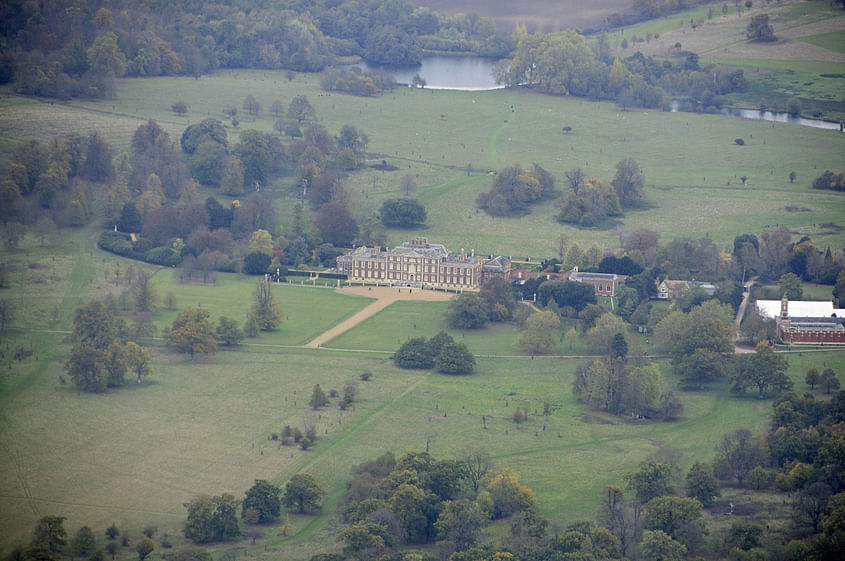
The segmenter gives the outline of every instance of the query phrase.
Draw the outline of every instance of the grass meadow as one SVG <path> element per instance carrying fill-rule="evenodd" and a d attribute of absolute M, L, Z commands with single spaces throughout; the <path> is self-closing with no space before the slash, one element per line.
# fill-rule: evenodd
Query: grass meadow
<path fill-rule="evenodd" d="M 588 245 L 594 241 L 609 249 L 618 247 L 619 234 L 641 227 L 653 228 L 666 240 L 681 235 L 696 237 L 709 235 L 727 249 L 734 236 L 743 232 L 759 232 L 785 225 L 797 236 L 809 235 L 818 246 L 845 246 L 845 230 L 840 230 L 845 204 L 840 193 L 813 191 L 809 185 L 824 169 L 841 169 L 845 138 L 833 131 L 709 115 L 622 110 L 613 104 L 542 95 L 518 89 L 481 92 L 465 92 L 399 89 L 374 99 L 319 92 L 315 76 L 299 75 L 289 82 L 281 72 L 227 71 L 195 80 L 187 77 L 120 80 L 116 99 L 51 105 L 33 101 L 17 101 L 27 111 L 40 112 L 52 131 L 87 130 L 75 116 L 88 113 L 99 119 L 111 114 L 117 124 L 105 130 L 116 146 L 127 146 L 133 127 L 142 115 L 159 121 L 176 138 L 188 124 L 210 116 L 221 117 L 224 104 L 240 107 L 243 98 L 252 93 L 266 108 L 275 98 L 286 102 L 299 93 L 308 95 L 322 124 L 335 133 L 346 122 L 362 127 L 370 138 L 369 150 L 374 161 L 385 159 L 401 169 L 393 173 L 367 169 L 351 174 L 346 183 L 352 209 L 359 216 L 376 214 L 384 198 L 399 196 L 400 177 L 408 172 L 418 185 L 417 194 L 429 213 L 423 229 L 388 231 L 388 244 L 396 245 L 415 235 L 425 235 L 456 250 L 462 247 L 482 253 L 538 258 L 556 255 L 559 236 Z M 611 181 L 620 158 L 635 158 L 646 176 L 646 206 L 600 228 L 582 230 L 556 222 L 558 199 L 533 206 L 529 214 L 513 218 L 492 217 L 474 208 L 475 197 L 490 186 L 488 171 L 517 163 L 528 166 L 537 161 L 560 179 L 567 170 L 580 166 L 589 174 Z M 270 186 L 284 223 L 295 201 L 294 177 L 282 177 Z M 266 111 L 253 121 L 245 119 L 238 128 L 271 131 L 275 117 Z M 37 127 L 22 127 L 11 110 L 0 115 L 0 125 L 41 133 Z M 191 109 L 184 117 L 173 114 L 168 108 L 175 99 L 184 99 Z M 229 127 L 230 142 L 234 143 L 239 130 Z M 562 135 L 562 126 L 571 126 L 574 132 Z M 795 184 L 788 182 L 791 171 L 798 175 Z M 745 146 L 734 145 L 735 138 L 744 138 Z"/>
<path fill-rule="evenodd" d="M 152 523 L 179 548 L 186 501 L 200 493 L 241 495 L 259 477 L 282 485 L 296 472 L 312 472 L 329 493 L 321 516 L 293 518 L 294 533 L 286 539 L 267 526 L 257 547 L 245 540 L 233 545 L 252 559 L 301 559 L 333 547 L 337 522 L 331 513 L 343 491 L 350 466 L 389 450 L 428 449 L 439 458 L 452 456 L 468 445 L 487 448 L 498 466 L 513 468 L 538 496 L 540 510 L 556 525 L 593 517 L 602 486 L 622 483 L 624 474 L 646 458 L 676 458 L 683 471 L 696 460 L 709 460 L 720 435 L 739 427 L 763 430 L 772 402 L 730 394 L 726 382 L 703 392 L 678 392 L 686 408 L 676 423 L 641 423 L 591 412 L 575 401 L 570 385 L 580 358 L 480 358 L 474 376 L 456 377 L 395 369 L 386 353 L 411 336 L 432 336 L 443 327 L 444 303 L 397 302 L 317 350 L 296 348 L 365 306 L 370 300 L 303 286 L 273 286 L 286 318 L 281 328 L 235 349 L 190 361 L 151 340 L 154 373 L 146 381 L 100 395 L 82 394 L 59 380 L 70 348 L 64 340 L 77 305 L 88 298 L 124 292 L 129 261 L 95 249 L 93 225 L 42 242 L 30 234 L 15 253 L 0 249 L 11 287 L 1 292 L 18 306 L 10 328 L 0 338 L 0 555 L 28 539 L 35 520 L 50 513 L 66 516 L 69 533 L 88 523 L 98 536 L 113 521 L 137 538 Z M 810 181 L 826 169 L 842 169 L 845 135 L 793 125 L 706 115 L 619 109 L 615 104 L 541 95 L 520 89 L 473 92 L 398 89 L 373 99 L 320 92 L 316 76 L 240 70 L 202 76 L 119 80 L 114 100 L 57 103 L 14 96 L 6 85 L 0 95 L 0 162 L 22 140 L 97 129 L 118 150 L 126 150 L 137 125 L 152 117 L 177 139 L 187 125 L 221 115 L 224 105 L 239 107 L 250 93 L 266 107 L 304 93 L 315 107 L 319 123 L 335 134 L 347 123 L 362 127 L 370 138 L 371 164 L 386 160 L 400 171 L 382 172 L 367 168 L 349 175 L 347 188 L 352 209 L 359 216 L 376 213 L 384 199 L 399 195 L 400 177 L 410 173 L 429 215 L 425 229 L 387 231 L 390 247 L 419 234 L 453 249 L 534 259 L 556 256 L 559 238 L 616 249 L 621 235 L 641 226 L 659 231 L 663 242 L 678 236 L 710 236 L 727 251 L 735 235 L 787 226 L 796 238 L 810 235 L 817 247 L 845 247 L 845 199 L 841 193 L 811 190 Z M 646 206 L 600 228 L 581 230 L 555 222 L 558 201 L 546 201 L 517 218 L 490 217 L 474 208 L 475 197 L 491 185 L 490 171 L 509 165 L 539 163 L 559 178 L 574 166 L 610 182 L 617 161 L 632 156 L 644 170 Z M 694 33 L 668 18 L 650 23 L 666 42 L 680 32 L 685 49 L 727 40 L 728 50 L 706 56 L 760 69 L 760 80 L 749 75 L 750 88 L 784 89 L 779 95 L 800 95 L 815 88 L 843 113 L 841 88 L 819 74 L 845 73 L 837 61 L 760 59 L 729 34 L 705 37 L 709 24 Z M 161 330 L 181 308 L 198 306 L 243 322 L 257 279 L 219 273 L 214 285 L 180 284 L 171 270 L 130 263 L 152 272 L 159 303 L 153 321 Z M 781 17 L 794 22 L 795 41 L 828 52 L 837 45 L 838 21 L 825 22 L 821 3 L 786 4 Z M 501 324 L 478 332 L 450 331 L 478 355 L 514 355 L 515 327 Z M 339 390 L 367 369 L 374 381 L 358 384 L 360 398 L 353 409 L 310 411 L 307 404 L 313 384 Z M 789 374 L 804 393 L 803 374 L 810 365 L 845 371 L 845 351 L 791 352 Z M 321 437 L 312 451 L 281 447 L 268 438 L 285 426 L 314 422 Z M 267 184 L 286 226 L 296 198 L 292 175 Z M 245 128 L 271 132 L 275 116 L 266 112 L 229 130 L 231 145 Z M 517 426 L 510 420 L 516 406 L 530 410 L 529 422 Z M 170 105 L 181 98 L 190 108 L 184 117 L 171 113 Z M 677 385 L 666 362 L 660 362 L 667 388 Z M 560 354 L 583 354 L 583 344 L 562 348 Z M 177 309 L 166 310 L 166 297 L 172 291 Z M 119 551 L 120 561 L 135 557 L 132 549 Z M 631 349 L 649 350 L 636 335 Z M 549 418 L 541 416 L 545 400 L 553 407 Z"/>
<path fill-rule="evenodd" d="M 540 510 L 557 525 L 594 516 L 600 489 L 608 483 L 623 485 L 623 475 L 645 458 L 676 460 L 683 471 L 696 460 L 708 460 L 719 436 L 740 426 L 763 430 L 771 401 L 730 394 L 726 383 L 702 392 L 678 392 L 685 405 L 683 417 L 674 423 L 642 423 L 590 411 L 576 401 L 570 387 L 579 358 L 479 358 L 477 373 L 467 378 L 396 369 L 385 354 L 291 348 L 364 306 L 370 299 L 347 296 L 327 289 L 281 285 L 273 289 L 288 318 L 280 330 L 242 347 L 192 361 L 152 343 L 154 373 L 143 382 L 100 395 L 84 394 L 59 381 L 69 349 L 61 333 L 48 332 L 44 325 L 67 330 L 76 296 L 122 290 L 114 285 L 115 269 L 127 270 L 128 262 L 92 249 L 87 230 L 66 235 L 59 245 L 42 248 L 29 236 L 20 252 L 2 255 L 6 262 L 16 263 L 11 290 L 28 298 L 26 307 L 56 315 L 56 322 L 20 313 L 3 339 L 8 349 L 33 348 L 36 352 L 16 363 L 5 354 L 0 382 L 0 527 L 4 528 L 0 551 L 26 540 L 36 519 L 50 513 L 69 517 L 65 525 L 71 532 L 83 524 L 102 529 L 113 521 L 133 534 L 152 524 L 177 547 L 182 546 L 183 503 L 200 493 L 241 495 L 257 477 L 282 485 L 292 474 L 304 471 L 314 474 L 329 492 L 321 516 L 293 517 L 294 534 L 280 538 L 274 527 L 257 528 L 263 538 L 254 549 L 245 541 L 216 548 L 236 547 L 253 560 L 282 555 L 287 559 L 305 559 L 332 546 L 337 521 L 332 512 L 345 487 L 349 466 L 388 451 L 429 448 L 437 457 L 451 457 L 468 445 L 486 448 L 500 467 L 511 467 L 538 494 Z M 328 344 L 333 347 L 394 351 L 393 337 L 430 336 L 440 329 L 445 304 L 399 301 Z M 215 285 L 179 284 L 170 270 L 160 269 L 153 279 L 160 296 L 172 291 L 178 307 L 200 304 L 212 312 L 212 320 L 224 314 L 237 318 L 250 303 L 255 279 L 221 274 Z M 357 381 L 360 399 L 346 412 L 331 406 L 315 413 L 307 404 L 313 384 L 338 390 L 365 371 L 373 372 L 372 382 Z M 508 354 L 516 329 L 504 324 L 476 332 L 452 332 L 478 354 Z M 810 365 L 845 370 L 845 352 L 803 352 L 790 354 L 790 372 L 798 391 L 806 391 L 802 376 Z M 321 440 L 308 452 L 281 446 L 269 438 L 286 424 L 303 427 L 308 422 L 316 425 Z M 159 304 L 154 321 L 163 326 L 176 314 Z M 511 419 L 516 406 L 529 411 L 529 422 L 517 426 Z M 676 385 L 667 362 L 660 361 L 666 387 Z M 39 287 L 29 276 L 34 269 L 47 280 Z M 39 305 L 36 292 L 55 295 Z M 542 416 L 544 402 L 550 402 L 551 415 Z M 23 263 L 42 263 L 33 269 Z"/>

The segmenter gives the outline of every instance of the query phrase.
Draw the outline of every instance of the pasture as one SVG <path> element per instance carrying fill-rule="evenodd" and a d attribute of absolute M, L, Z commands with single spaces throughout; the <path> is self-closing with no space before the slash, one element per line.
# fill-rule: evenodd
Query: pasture
<path fill-rule="evenodd" d="M 538 494 L 540 511 L 558 525 L 593 517 L 601 488 L 608 483 L 621 485 L 623 475 L 644 458 L 675 459 L 684 471 L 693 461 L 709 459 L 720 435 L 737 427 L 764 428 L 771 401 L 731 395 L 725 382 L 703 392 L 678 392 L 685 405 L 684 415 L 674 423 L 640 423 L 591 411 L 574 401 L 571 385 L 578 358 L 481 358 L 474 376 L 456 377 L 396 369 L 385 354 L 281 347 L 307 341 L 313 333 L 341 320 L 370 301 L 325 289 L 282 285 L 273 289 L 288 318 L 278 333 L 264 334 L 251 344 L 192 361 L 153 343 L 153 374 L 143 382 L 99 395 L 82 394 L 60 380 L 69 348 L 62 333 L 47 332 L 44 326 L 68 329 L 74 303 L 105 291 L 121 292 L 124 286 L 114 281 L 118 266 L 126 275 L 129 262 L 91 248 L 88 230 L 79 230 L 42 249 L 30 235 L 19 252 L 2 254 L 5 261 L 17 264 L 11 290 L 27 307 L 55 315 L 55 321 L 21 312 L 3 339 L 10 348 L 34 349 L 35 353 L 16 362 L 5 357 L 0 385 L 0 447 L 0 519 L 2 552 L 27 539 L 34 521 L 45 514 L 67 515 L 70 532 L 86 523 L 99 531 L 113 521 L 136 536 L 146 525 L 155 525 L 177 547 L 184 544 L 180 531 L 185 514 L 182 504 L 200 493 L 243 493 L 257 477 L 282 485 L 294 472 L 312 472 L 329 493 L 320 517 L 294 517 L 294 535 L 280 538 L 274 527 L 258 528 L 262 537 L 256 549 L 243 542 L 234 545 L 255 560 L 275 551 L 290 559 L 307 559 L 313 552 L 330 548 L 337 522 L 332 512 L 343 490 L 350 465 L 386 452 L 428 448 L 438 457 L 451 457 L 469 444 L 487 449 L 498 466 L 512 468 Z M 335 340 L 328 346 L 394 350 L 393 340 L 381 342 L 379 336 L 432 335 L 441 328 L 444 303 L 398 302 Z M 255 279 L 221 274 L 216 285 L 179 284 L 170 269 L 160 269 L 153 279 L 160 298 L 172 290 L 178 307 L 200 304 L 213 314 L 236 316 L 250 305 Z M 313 384 L 340 391 L 349 380 L 357 381 L 358 401 L 344 412 L 333 405 L 314 413 L 307 404 Z M 516 330 L 506 324 L 475 333 L 453 333 L 478 354 L 508 349 Z M 790 355 L 790 372 L 798 391 L 804 391 L 803 374 L 811 364 L 845 370 L 845 353 L 807 351 Z M 270 438 L 285 425 L 301 426 L 313 422 L 321 439 L 309 452 L 281 446 Z M 154 320 L 164 326 L 174 313 L 160 301 Z M 529 411 L 529 422 L 517 426 L 511 419 L 516 406 Z M 667 363 L 660 362 L 666 388 L 676 386 Z M 55 302 L 38 303 L 37 293 L 54 295 Z M 30 280 L 33 269 L 46 279 L 42 286 Z M 31 268 L 25 263 L 55 263 L 51 268 Z M 370 383 L 358 380 L 364 370 L 374 373 Z M 550 403 L 550 416 L 543 417 L 544 402 Z"/>
<path fill-rule="evenodd" d="M 111 113 L 118 124 L 142 116 L 156 119 L 176 138 L 186 126 L 209 116 L 220 117 L 223 105 L 239 106 L 245 96 L 252 93 L 266 107 L 275 99 L 287 100 L 304 93 L 316 108 L 319 122 L 335 133 L 346 122 L 361 126 L 370 138 L 371 164 L 385 160 L 401 169 L 391 173 L 365 168 L 349 176 L 346 184 L 352 209 L 358 217 L 377 213 L 383 199 L 398 196 L 401 175 L 409 173 L 418 185 L 417 193 L 429 213 L 424 229 L 388 231 L 389 246 L 421 234 L 452 248 L 519 257 L 555 256 L 560 235 L 589 246 L 594 240 L 607 249 L 618 247 L 619 234 L 644 226 L 658 231 L 664 241 L 677 236 L 709 236 L 726 248 L 738 233 L 763 231 L 785 224 L 796 236 L 809 235 L 818 246 L 842 247 L 845 241 L 840 222 L 845 210 L 842 194 L 810 190 L 810 181 L 826 169 L 841 169 L 845 138 L 834 131 L 708 115 L 621 110 L 613 104 L 541 95 L 519 89 L 482 92 L 464 92 L 399 89 L 374 99 L 319 92 L 314 76 L 298 75 L 289 82 L 281 72 L 227 71 L 196 80 L 185 77 L 120 80 L 116 99 L 102 102 L 75 101 L 66 106 L 34 103 L 54 129 L 70 132 L 84 126 L 66 116 L 80 112 Z M 646 205 L 596 229 L 579 229 L 556 222 L 558 199 L 533 206 L 530 213 L 519 217 L 492 217 L 474 207 L 475 198 L 492 183 L 488 172 L 509 165 L 539 163 L 555 175 L 562 190 L 564 172 L 575 167 L 610 182 L 617 162 L 629 156 L 637 161 L 645 174 Z M 277 179 L 270 187 L 284 222 L 296 198 L 293 176 Z M 238 129 L 229 127 L 230 142 L 235 143 L 239 128 L 270 131 L 275 117 L 265 111 L 253 121 L 243 120 Z M 106 132 L 117 146 L 127 146 L 131 130 L 119 126 Z M 191 108 L 186 116 L 174 116 L 168 108 L 175 99 L 184 99 Z M 798 174 L 795 184 L 788 182 L 791 170 Z M 733 144 L 736 137 L 745 139 L 744 147 Z M 0 122 L 13 118 L 13 113 L 3 113 Z M 562 134 L 562 126 L 572 126 L 572 133 Z"/>
<path fill-rule="evenodd" d="M 444 303 L 398 302 L 317 350 L 295 348 L 367 305 L 369 300 L 319 288 L 281 285 L 273 289 L 286 318 L 281 328 L 235 349 L 190 361 L 153 341 L 153 374 L 146 381 L 100 395 L 82 394 L 60 380 L 70 347 L 63 341 L 78 303 L 108 292 L 121 296 L 130 262 L 93 248 L 93 225 L 42 243 L 30 234 L 17 252 L 1 252 L 12 286 L 2 292 L 19 306 L 10 330 L 2 334 L 3 350 L 33 350 L 18 362 L 5 353 L 0 368 L 0 555 L 28 539 L 34 522 L 46 513 L 66 516 L 70 533 L 86 523 L 99 535 L 113 521 L 136 538 L 148 523 L 182 547 L 183 503 L 200 493 L 241 495 L 257 477 L 281 484 L 301 470 L 314 474 L 329 493 L 320 517 L 294 517 L 294 534 L 286 539 L 267 526 L 257 548 L 238 542 L 252 559 L 301 559 L 334 546 L 335 508 L 352 465 L 385 452 L 427 448 L 439 458 L 453 456 L 469 444 L 487 449 L 499 467 L 511 467 L 538 494 L 540 511 L 556 525 L 593 517 L 604 484 L 623 485 L 623 475 L 646 458 L 673 458 L 684 470 L 696 460 L 708 460 L 721 434 L 740 427 L 763 430 L 771 401 L 730 395 L 726 382 L 703 392 L 678 392 L 686 409 L 676 423 L 640 423 L 592 412 L 575 401 L 570 387 L 579 359 L 482 358 L 473 377 L 455 377 L 396 369 L 386 355 L 410 336 L 432 336 L 443 327 Z M 845 199 L 841 193 L 810 190 L 810 181 L 826 169 L 842 169 L 845 134 L 709 115 L 623 110 L 614 104 L 540 95 L 522 89 L 474 92 L 398 89 L 373 99 L 320 92 L 316 76 L 240 70 L 210 76 L 119 80 L 115 100 L 48 102 L 8 95 L 0 97 L 0 161 L 22 140 L 98 130 L 119 150 L 127 150 L 136 125 L 154 118 L 177 140 L 187 125 L 221 115 L 224 105 L 238 107 L 252 93 L 266 110 L 227 129 L 233 145 L 241 129 L 272 131 L 271 101 L 307 94 L 321 124 L 334 134 L 347 122 L 363 128 L 370 138 L 370 164 L 385 160 L 401 169 L 392 173 L 366 168 L 348 176 L 347 187 L 352 208 L 358 217 L 376 213 L 384 199 L 398 196 L 401 175 L 410 173 L 429 215 L 425 229 L 387 231 L 390 247 L 418 234 L 456 250 L 537 258 L 556 256 L 559 238 L 616 249 L 620 235 L 642 226 L 658 231 L 663 242 L 678 236 L 710 236 L 727 251 L 735 235 L 787 226 L 795 239 L 810 235 L 817 247 L 845 247 Z M 617 160 L 634 157 L 646 175 L 646 206 L 600 228 L 581 230 L 555 222 L 557 201 L 546 201 L 517 218 L 493 218 L 474 208 L 475 197 L 491 185 L 490 172 L 508 165 L 540 163 L 560 180 L 574 166 L 610 182 Z M 170 323 L 180 307 L 199 306 L 242 323 L 257 279 L 219 274 L 215 285 L 180 284 L 171 270 L 130 263 L 152 272 L 159 303 L 153 319 L 159 329 Z M 451 332 L 475 353 L 512 355 L 516 327 L 501 324 L 476 332 Z M 353 409 L 311 411 L 307 404 L 313 384 L 340 391 L 349 380 L 357 380 L 359 397 Z M 791 353 L 789 374 L 803 393 L 803 374 L 811 364 L 845 372 L 845 351 Z M 311 451 L 282 447 L 270 437 L 285 425 L 301 426 L 313 421 L 321 438 Z M 286 175 L 267 186 L 286 226 L 296 198 L 295 177 Z M 735 59 L 783 82 L 788 63 Z M 797 68 L 809 75 L 842 72 L 840 63 L 801 62 Z M 829 31 L 813 27 L 811 47 L 830 49 Z M 842 94 L 822 79 L 816 81 L 842 112 Z M 528 423 L 517 425 L 510 420 L 517 405 L 530 411 Z M 190 108 L 185 116 L 173 115 L 169 106 L 181 98 Z M 667 363 L 660 362 L 667 389 L 676 386 Z M 172 291 L 177 308 L 169 311 L 164 300 Z M 795 93 L 810 88 L 801 74 Z M 358 380 L 363 371 L 373 372 L 372 382 Z M 545 400 L 552 406 L 548 419 L 541 414 Z M 582 343 L 572 348 L 561 353 L 584 353 Z M 680 27 L 674 19 L 653 24 Z"/>
<path fill-rule="evenodd" d="M 469 379 L 395 369 L 386 358 L 326 351 L 219 352 L 215 357 L 192 362 L 161 349 L 154 350 L 155 374 L 146 382 L 102 395 L 79 394 L 71 387 L 58 384 L 61 362 L 54 362 L 12 400 L 4 400 L 2 479 L 4 548 L 27 537 L 35 518 L 49 512 L 68 516 L 69 529 L 85 524 L 101 529 L 113 521 L 135 532 L 152 523 L 179 545 L 184 502 L 200 493 L 242 492 L 258 477 L 280 484 L 298 470 L 315 474 L 334 501 L 343 489 L 350 465 L 385 452 L 428 448 L 439 457 L 453 456 L 470 443 L 489 450 L 498 466 L 512 467 L 537 494 L 541 511 L 556 524 L 593 517 L 600 489 L 607 483 L 622 484 L 622 476 L 639 461 L 653 456 L 678 459 L 684 469 L 696 460 L 708 459 L 719 435 L 742 425 L 761 430 L 770 407 L 768 400 L 742 399 L 742 406 L 721 387 L 704 393 L 680 392 L 686 408 L 682 419 L 674 423 L 636 424 L 588 411 L 573 400 L 571 383 L 576 360 L 480 359 L 478 373 Z M 374 373 L 372 382 L 358 382 L 360 400 L 344 413 L 333 407 L 314 413 L 306 406 L 313 383 L 337 390 L 366 369 Z M 320 439 L 311 451 L 282 447 L 268 438 L 286 424 L 301 426 L 309 420 L 317 425 Z M 321 541 L 329 516 L 316 519 L 294 519 L 297 534 L 308 529 L 312 548 Z M 529 422 L 517 426 L 509 419 L 517 405 L 530 411 Z M 285 545 L 272 528 L 264 528 L 265 543 Z M 544 400 L 553 408 L 549 418 L 542 417 Z M 842 364 L 841 353 L 823 355 Z"/>

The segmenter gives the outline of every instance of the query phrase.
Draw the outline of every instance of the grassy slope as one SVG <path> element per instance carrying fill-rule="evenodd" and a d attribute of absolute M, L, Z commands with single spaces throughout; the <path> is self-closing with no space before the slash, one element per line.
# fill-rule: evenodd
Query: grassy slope
<path fill-rule="evenodd" d="M 399 90 L 377 99 L 315 93 L 315 78 L 299 76 L 290 83 L 280 73 L 226 72 L 199 80 L 176 78 L 121 81 L 117 100 L 110 102 L 76 102 L 72 110 L 105 111 L 114 106 L 118 121 L 138 112 L 160 120 L 176 137 L 187 123 L 218 115 L 221 107 L 252 93 L 267 106 L 275 98 L 287 100 L 299 93 L 309 94 L 323 125 L 335 132 L 345 123 L 355 123 L 367 130 L 375 160 L 386 159 L 400 167 L 400 172 L 386 173 L 368 170 L 351 175 L 348 182 L 353 208 L 359 215 L 376 212 L 384 198 L 398 195 L 400 174 L 410 173 L 419 186 L 418 195 L 426 205 L 429 217 L 426 229 L 389 231 L 391 246 L 419 233 L 454 247 L 523 257 L 556 255 L 558 236 L 613 248 L 618 244 L 616 229 L 579 230 L 554 221 L 558 201 L 543 202 L 524 217 L 492 218 L 474 208 L 475 196 L 489 188 L 490 178 L 482 173 L 465 174 L 467 163 L 475 170 L 492 170 L 518 162 L 525 166 L 538 162 L 560 178 L 566 170 L 579 166 L 589 174 L 611 180 L 615 164 L 624 157 L 633 157 L 645 172 L 648 208 L 630 213 L 618 224 L 623 232 L 639 227 L 655 228 L 666 240 L 678 235 L 711 236 L 727 248 L 734 235 L 744 231 L 758 232 L 784 223 L 797 234 L 812 236 L 818 245 L 845 246 L 845 233 L 821 229 L 818 224 L 841 221 L 845 204 L 839 194 L 809 190 L 808 183 L 824 169 L 840 168 L 845 139 L 831 131 L 705 115 L 633 111 L 623 112 L 611 104 L 540 95 L 520 90 L 471 93 Z M 54 127 L 61 129 L 75 128 L 79 123 L 62 120 L 68 109 L 38 103 L 38 109 L 55 118 Z M 175 117 L 166 109 L 177 96 L 187 100 L 192 108 L 187 117 Z M 274 117 L 266 115 L 240 126 L 269 131 Z M 800 201 L 811 212 L 789 213 L 783 209 Z M 276 200 L 284 216 L 294 200 L 284 196 Z M 279 195 L 285 194 L 293 178 L 276 181 Z M 129 142 L 126 133 L 114 133 L 117 144 Z M 573 134 L 561 135 L 562 125 L 573 126 Z M 790 170 L 798 174 L 795 185 L 788 182 Z M 734 138 L 745 138 L 746 146 L 734 146 Z M 744 175 L 750 179 L 744 188 L 737 178 Z M 232 143 L 238 131 L 230 129 Z"/>
<path fill-rule="evenodd" d="M 721 14 L 722 1 L 613 32 L 608 36 L 618 55 L 629 56 L 637 51 L 661 57 L 673 57 L 675 43 L 681 43 L 682 50 L 700 53 L 702 62 L 744 69 L 749 85 L 747 90 L 726 96 L 737 105 L 756 108 L 764 105 L 771 109 L 784 111 L 789 97 L 798 97 L 802 103 L 802 113 L 806 115 L 818 114 L 828 119 L 837 120 L 845 117 L 845 107 L 843 103 L 841 74 L 845 73 L 845 57 L 842 48 L 842 34 L 845 29 L 845 11 L 831 7 L 825 2 L 809 2 L 786 0 L 775 4 L 755 2 L 753 8 L 738 15 L 732 4 L 726 16 Z M 745 31 L 752 16 L 768 14 L 778 40 L 773 43 L 754 44 L 747 41 Z M 623 38 L 631 39 L 632 34 L 642 38 L 648 33 L 658 33 L 661 37 L 644 43 L 632 43 L 625 51 L 619 46 Z M 704 23 L 693 30 L 690 19 Z M 708 9 L 713 7 L 713 19 L 708 19 Z"/>
<path fill-rule="evenodd" d="M 621 484 L 623 473 L 647 457 L 676 458 L 684 468 L 696 460 L 708 458 L 719 435 L 738 426 L 762 429 L 770 402 L 730 396 L 724 386 L 702 393 L 680 393 L 685 405 L 685 416 L 676 423 L 639 425 L 590 412 L 574 401 L 570 387 L 577 360 L 480 359 L 477 375 L 466 378 L 396 370 L 385 356 L 252 347 L 251 352 L 220 352 L 216 357 L 193 362 L 153 346 L 155 373 L 147 382 L 102 396 L 81 394 L 57 381 L 68 349 L 58 335 L 17 332 L 8 339 L 12 345 L 31 339 L 41 355 L 3 374 L 0 401 L 2 408 L 0 476 L 0 524 L 5 530 L 1 548 L 25 540 L 35 519 L 50 512 L 68 516 L 69 530 L 86 523 L 100 529 L 113 521 L 135 533 L 153 523 L 178 546 L 184 502 L 200 492 L 241 494 L 258 477 L 281 483 L 298 470 L 313 473 L 329 491 L 326 511 L 330 511 L 343 489 L 349 465 L 384 452 L 429 447 L 438 456 L 452 456 L 468 444 L 485 447 L 501 466 L 511 467 L 539 494 L 541 511 L 557 523 L 592 517 L 603 484 Z M 87 232 L 78 231 L 66 239 L 78 249 L 69 256 L 70 275 L 49 282 L 72 302 L 77 294 L 113 289 L 105 274 L 112 274 L 117 261 L 107 254 L 86 252 Z M 199 298 L 214 315 L 232 314 L 232 307 L 249 300 L 254 280 L 224 276 L 217 287 L 169 284 L 166 270 L 155 277 L 158 290 L 172 290 L 179 303 Z M 324 289 L 278 287 L 281 302 L 289 302 L 290 328 L 301 339 L 320 322 L 307 317 L 308 311 L 336 309 L 333 321 L 342 319 L 347 299 Z M 396 333 L 415 319 L 420 331 L 437 329 L 442 315 L 442 304 L 420 305 L 404 302 L 373 317 L 382 327 L 363 324 L 347 335 L 363 347 L 376 331 Z M 266 528 L 264 543 L 290 559 L 305 558 L 330 543 L 335 519 L 325 516 L 295 519 L 296 534 L 285 541 Z M 373 371 L 376 380 L 359 384 L 360 400 L 352 411 L 310 411 L 306 405 L 313 383 L 337 390 L 364 370 Z M 311 452 L 279 447 L 267 438 L 286 424 L 302 426 L 309 418 L 317 425 L 321 440 Z M 845 367 L 844 353 L 804 353 L 792 356 L 790 372 L 799 384 L 809 364 Z M 469 335 L 471 346 L 507 344 L 507 326 L 489 336 Z M 517 427 L 509 419 L 517 405 L 533 413 L 528 423 Z M 548 420 L 536 415 L 548 400 L 553 411 Z M 63 313 L 56 325 L 70 325 Z M 487 416 L 488 429 L 481 428 L 481 415 Z M 250 556 L 263 558 L 261 547 Z M 159 322 L 170 312 L 159 311 Z M 26 286 L 16 280 L 16 291 Z"/>

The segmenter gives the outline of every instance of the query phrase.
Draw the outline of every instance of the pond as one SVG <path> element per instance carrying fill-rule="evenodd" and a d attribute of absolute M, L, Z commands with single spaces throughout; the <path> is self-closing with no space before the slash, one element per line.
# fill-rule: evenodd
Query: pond
<path fill-rule="evenodd" d="M 433 89 L 446 89 L 470 91 L 487 90 L 500 88 L 493 79 L 493 70 L 497 61 L 495 59 L 472 56 L 452 56 L 432 55 L 423 57 L 421 66 L 390 66 L 364 62 L 358 64 L 361 68 L 377 71 L 385 72 L 393 76 L 398 84 L 410 84 L 415 74 L 419 74 L 426 82 L 426 87 Z"/>

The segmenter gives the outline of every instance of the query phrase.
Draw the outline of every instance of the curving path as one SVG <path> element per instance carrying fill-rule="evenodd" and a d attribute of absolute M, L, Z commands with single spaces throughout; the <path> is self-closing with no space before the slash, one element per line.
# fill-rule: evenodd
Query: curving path
<path fill-rule="evenodd" d="M 384 287 L 351 286 L 335 290 L 343 294 L 362 296 L 376 299 L 375 301 L 345 320 L 303 345 L 307 348 L 317 348 L 374 315 L 396 301 L 403 300 L 432 301 L 446 301 L 454 297 L 455 293 L 403 287 Z"/>

